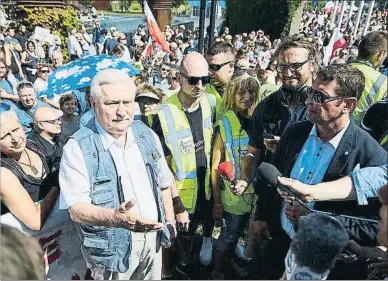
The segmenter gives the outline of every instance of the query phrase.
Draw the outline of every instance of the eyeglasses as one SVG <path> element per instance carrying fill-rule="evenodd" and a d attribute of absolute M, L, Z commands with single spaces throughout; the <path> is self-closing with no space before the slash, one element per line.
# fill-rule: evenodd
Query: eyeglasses
<path fill-rule="evenodd" d="M 50 70 L 40 70 L 40 73 L 50 73 Z"/>
<path fill-rule="evenodd" d="M 288 68 L 293 72 L 298 71 L 302 68 L 303 65 L 307 63 L 310 59 L 307 59 L 306 61 L 299 63 L 295 63 L 286 65 L 282 65 L 278 64 L 277 67 L 277 71 L 281 73 L 282 73 L 286 72 Z"/>
<path fill-rule="evenodd" d="M 10 110 L 10 105 L 4 103 L 0 103 L 0 112 L 6 112 Z"/>
<path fill-rule="evenodd" d="M 226 62 L 222 64 L 209 64 L 209 69 L 212 71 L 217 71 L 221 69 L 222 67 L 226 65 L 235 62 L 233 61 L 230 61 Z"/>
<path fill-rule="evenodd" d="M 206 76 L 198 77 L 188 76 L 182 73 L 181 74 L 182 76 L 186 78 L 189 84 L 193 86 L 198 84 L 200 80 L 202 83 L 202 85 L 206 85 L 206 84 L 210 83 L 210 76 Z"/>
<path fill-rule="evenodd" d="M 344 99 L 344 97 L 336 96 L 333 97 L 326 94 L 326 93 L 310 88 L 308 91 L 308 95 L 312 100 L 315 104 L 323 104 L 332 101 L 342 99 Z"/>
<path fill-rule="evenodd" d="M 169 72 L 170 70 L 171 69 L 161 68 L 161 70 L 165 72 Z"/>
<path fill-rule="evenodd" d="M 120 38 L 120 40 L 127 40 L 127 38 Z"/>
<path fill-rule="evenodd" d="M 62 122 L 60 118 L 56 118 L 58 119 L 50 120 L 44 120 L 39 122 L 43 122 L 57 125 L 58 125 L 62 123 Z"/>

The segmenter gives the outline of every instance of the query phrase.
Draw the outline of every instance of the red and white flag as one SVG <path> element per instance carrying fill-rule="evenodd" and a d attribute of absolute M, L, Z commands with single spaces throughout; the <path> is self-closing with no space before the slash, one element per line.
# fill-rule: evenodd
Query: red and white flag
<path fill-rule="evenodd" d="M 162 50 L 165 52 L 170 53 L 170 49 L 154 17 L 151 10 L 148 5 L 147 1 L 144 1 L 144 12 L 145 14 L 148 27 L 149 34 L 156 43 L 161 46 Z"/>
<path fill-rule="evenodd" d="M 324 66 L 330 65 L 329 64 L 329 63 L 336 49 L 343 48 L 347 48 L 347 43 L 340 31 L 340 30 L 337 26 L 334 30 L 333 34 L 328 45 L 325 50 L 325 55 L 323 61 Z"/>
<path fill-rule="evenodd" d="M 148 42 L 143 52 L 142 53 L 142 57 L 145 58 L 151 55 L 152 53 L 152 39 L 153 38 L 149 37 Z"/>

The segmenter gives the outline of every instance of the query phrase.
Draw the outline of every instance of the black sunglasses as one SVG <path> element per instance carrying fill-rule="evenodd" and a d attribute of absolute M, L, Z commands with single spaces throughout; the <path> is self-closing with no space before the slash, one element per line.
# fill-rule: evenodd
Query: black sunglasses
<path fill-rule="evenodd" d="M 209 69 L 212 71 L 217 71 L 221 69 L 222 67 L 226 65 L 235 62 L 233 61 L 230 61 L 226 62 L 222 64 L 209 64 Z"/>
<path fill-rule="evenodd" d="M 61 124 L 61 119 L 59 118 L 52 120 L 44 120 L 39 122 L 44 122 L 52 124 L 57 124 L 55 125 Z"/>
<path fill-rule="evenodd" d="M 4 103 L 0 103 L 0 112 L 6 112 L 10 110 L 10 105 Z"/>
<path fill-rule="evenodd" d="M 126 40 L 128 38 L 120 38 L 120 40 Z"/>
<path fill-rule="evenodd" d="M 50 73 L 50 70 L 41 70 L 40 73 Z"/>
<path fill-rule="evenodd" d="M 189 84 L 193 86 L 198 84 L 200 80 L 202 83 L 202 85 L 206 85 L 206 84 L 210 83 L 210 76 L 204 76 L 200 77 L 188 76 L 183 73 L 181 73 L 182 76 L 186 78 Z"/>
<path fill-rule="evenodd" d="M 303 65 L 307 63 L 310 59 L 308 59 L 303 62 L 299 63 L 296 63 L 284 65 L 278 64 L 276 70 L 281 73 L 286 72 L 288 68 L 292 71 L 299 71 L 302 67 Z"/>
<path fill-rule="evenodd" d="M 310 88 L 308 92 L 308 96 L 311 98 L 314 103 L 319 104 L 323 104 L 332 101 L 342 99 L 344 99 L 344 97 L 336 96 L 332 97 L 327 95 L 326 93 Z"/>

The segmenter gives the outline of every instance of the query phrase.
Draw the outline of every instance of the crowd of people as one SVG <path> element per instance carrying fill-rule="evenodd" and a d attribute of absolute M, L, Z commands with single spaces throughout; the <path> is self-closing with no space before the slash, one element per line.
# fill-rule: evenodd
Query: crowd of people
<path fill-rule="evenodd" d="M 183 25 L 174 30 L 166 24 L 162 32 L 169 47 L 169 54 L 154 46 L 150 57 L 146 53 L 149 40 L 145 26 L 140 24 L 129 45 L 127 36 L 114 27 L 102 29 L 96 17 L 92 32 L 83 27 L 69 32 L 67 47 L 71 62 L 95 55 L 111 55 L 136 67 L 141 74 L 131 77 L 119 69 L 103 69 L 92 78 L 89 87 L 61 93 L 48 93 L 50 75 L 65 66 L 63 51 L 66 46 L 56 35 L 43 47 L 23 25 L 8 25 L 0 35 L 0 123 L 1 167 L 0 188 L 2 217 L 11 214 L 27 228 L 39 233 L 55 208 L 67 211 L 68 220 L 75 224 L 83 258 L 94 279 L 125 280 L 194 279 L 199 265 L 211 268 L 210 279 L 229 279 L 232 259 L 239 258 L 259 269 L 253 279 L 382 279 L 388 277 L 387 240 L 387 168 L 388 133 L 386 60 L 387 54 L 386 11 L 374 11 L 366 36 L 354 31 L 355 15 L 340 28 L 348 47 L 334 51 L 328 66 L 323 61 L 332 33 L 330 22 L 335 13 L 317 9 L 303 14 L 299 34 L 273 40 L 261 30 L 232 35 L 226 25 L 202 55 L 198 51 L 199 29 L 189 30 Z M 1 239 L 7 259 L 35 265 L 27 274 L 2 266 L 0 275 L 5 279 L 44 279 L 44 271 L 36 268 L 41 253 L 37 243 L 2 224 Z M 198 256 L 193 256 L 196 235 L 199 229 L 202 238 Z M 230 175 L 221 175 L 221 164 L 231 164 Z M 16 249 L 28 246 L 29 261 Z M 222 228 L 216 241 L 213 237 L 215 226 Z"/>

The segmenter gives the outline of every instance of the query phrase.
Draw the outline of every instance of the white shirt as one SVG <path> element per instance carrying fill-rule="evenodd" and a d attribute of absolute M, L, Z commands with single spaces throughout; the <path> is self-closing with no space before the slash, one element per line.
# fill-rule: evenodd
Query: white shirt
<path fill-rule="evenodd" d="M 146 169 L 139 147 L 136 142 L 131 128 L 128 129 L 126 143 L 124 147 L 116 142 L 114 138 L 99 125 L 96 120 L 97 129 L 102 141 L 104 148 L 109 150 L 111 154 L 116 167 L 118 175 L 121 179 L 125 202 L 135 199 L 136 203 L 133 208 L 134 214 L 146 219 L 158 220 L 156 203 L 154 197 L 152 187 L 149 181 Z M 67 209 L 73 205 L 79 203 L 91 203 L 90 193 L 90 183 L 87 170 L 81 149 L 77 142 L 73 139 L 69 139 L 63 150 L 63 154 L 60 166 L 59 181 L 61 189 L 59 208 L 63 209 Z M 161 169 L 161 186 L 168 188 L 172 185 L 172 180 L 166 160 L 163 156 L 159 161 Z M 152 132 L 160 154 L 164 155 L 159 139 L 156 134 Z"/>
<path fill-rule="evenodd" d="M 36 79 L 34 83 L 34 87 L 37 93 L 39 94 L 41 92 L 45 91 L 48 85 L 48 83 L 49 82 L 45 81 L 39 77 L 37 78 Z"/>
<path fill-rule="evenodd" d="M 77 38 L 73 35 L 70 35 L 68 39 L 68 45 L 67 45 L 69 52 L 70 55 L 76 55 L 81 56 L 82 54 L 82 49 L 79 42 L 78 42 Z"/>

